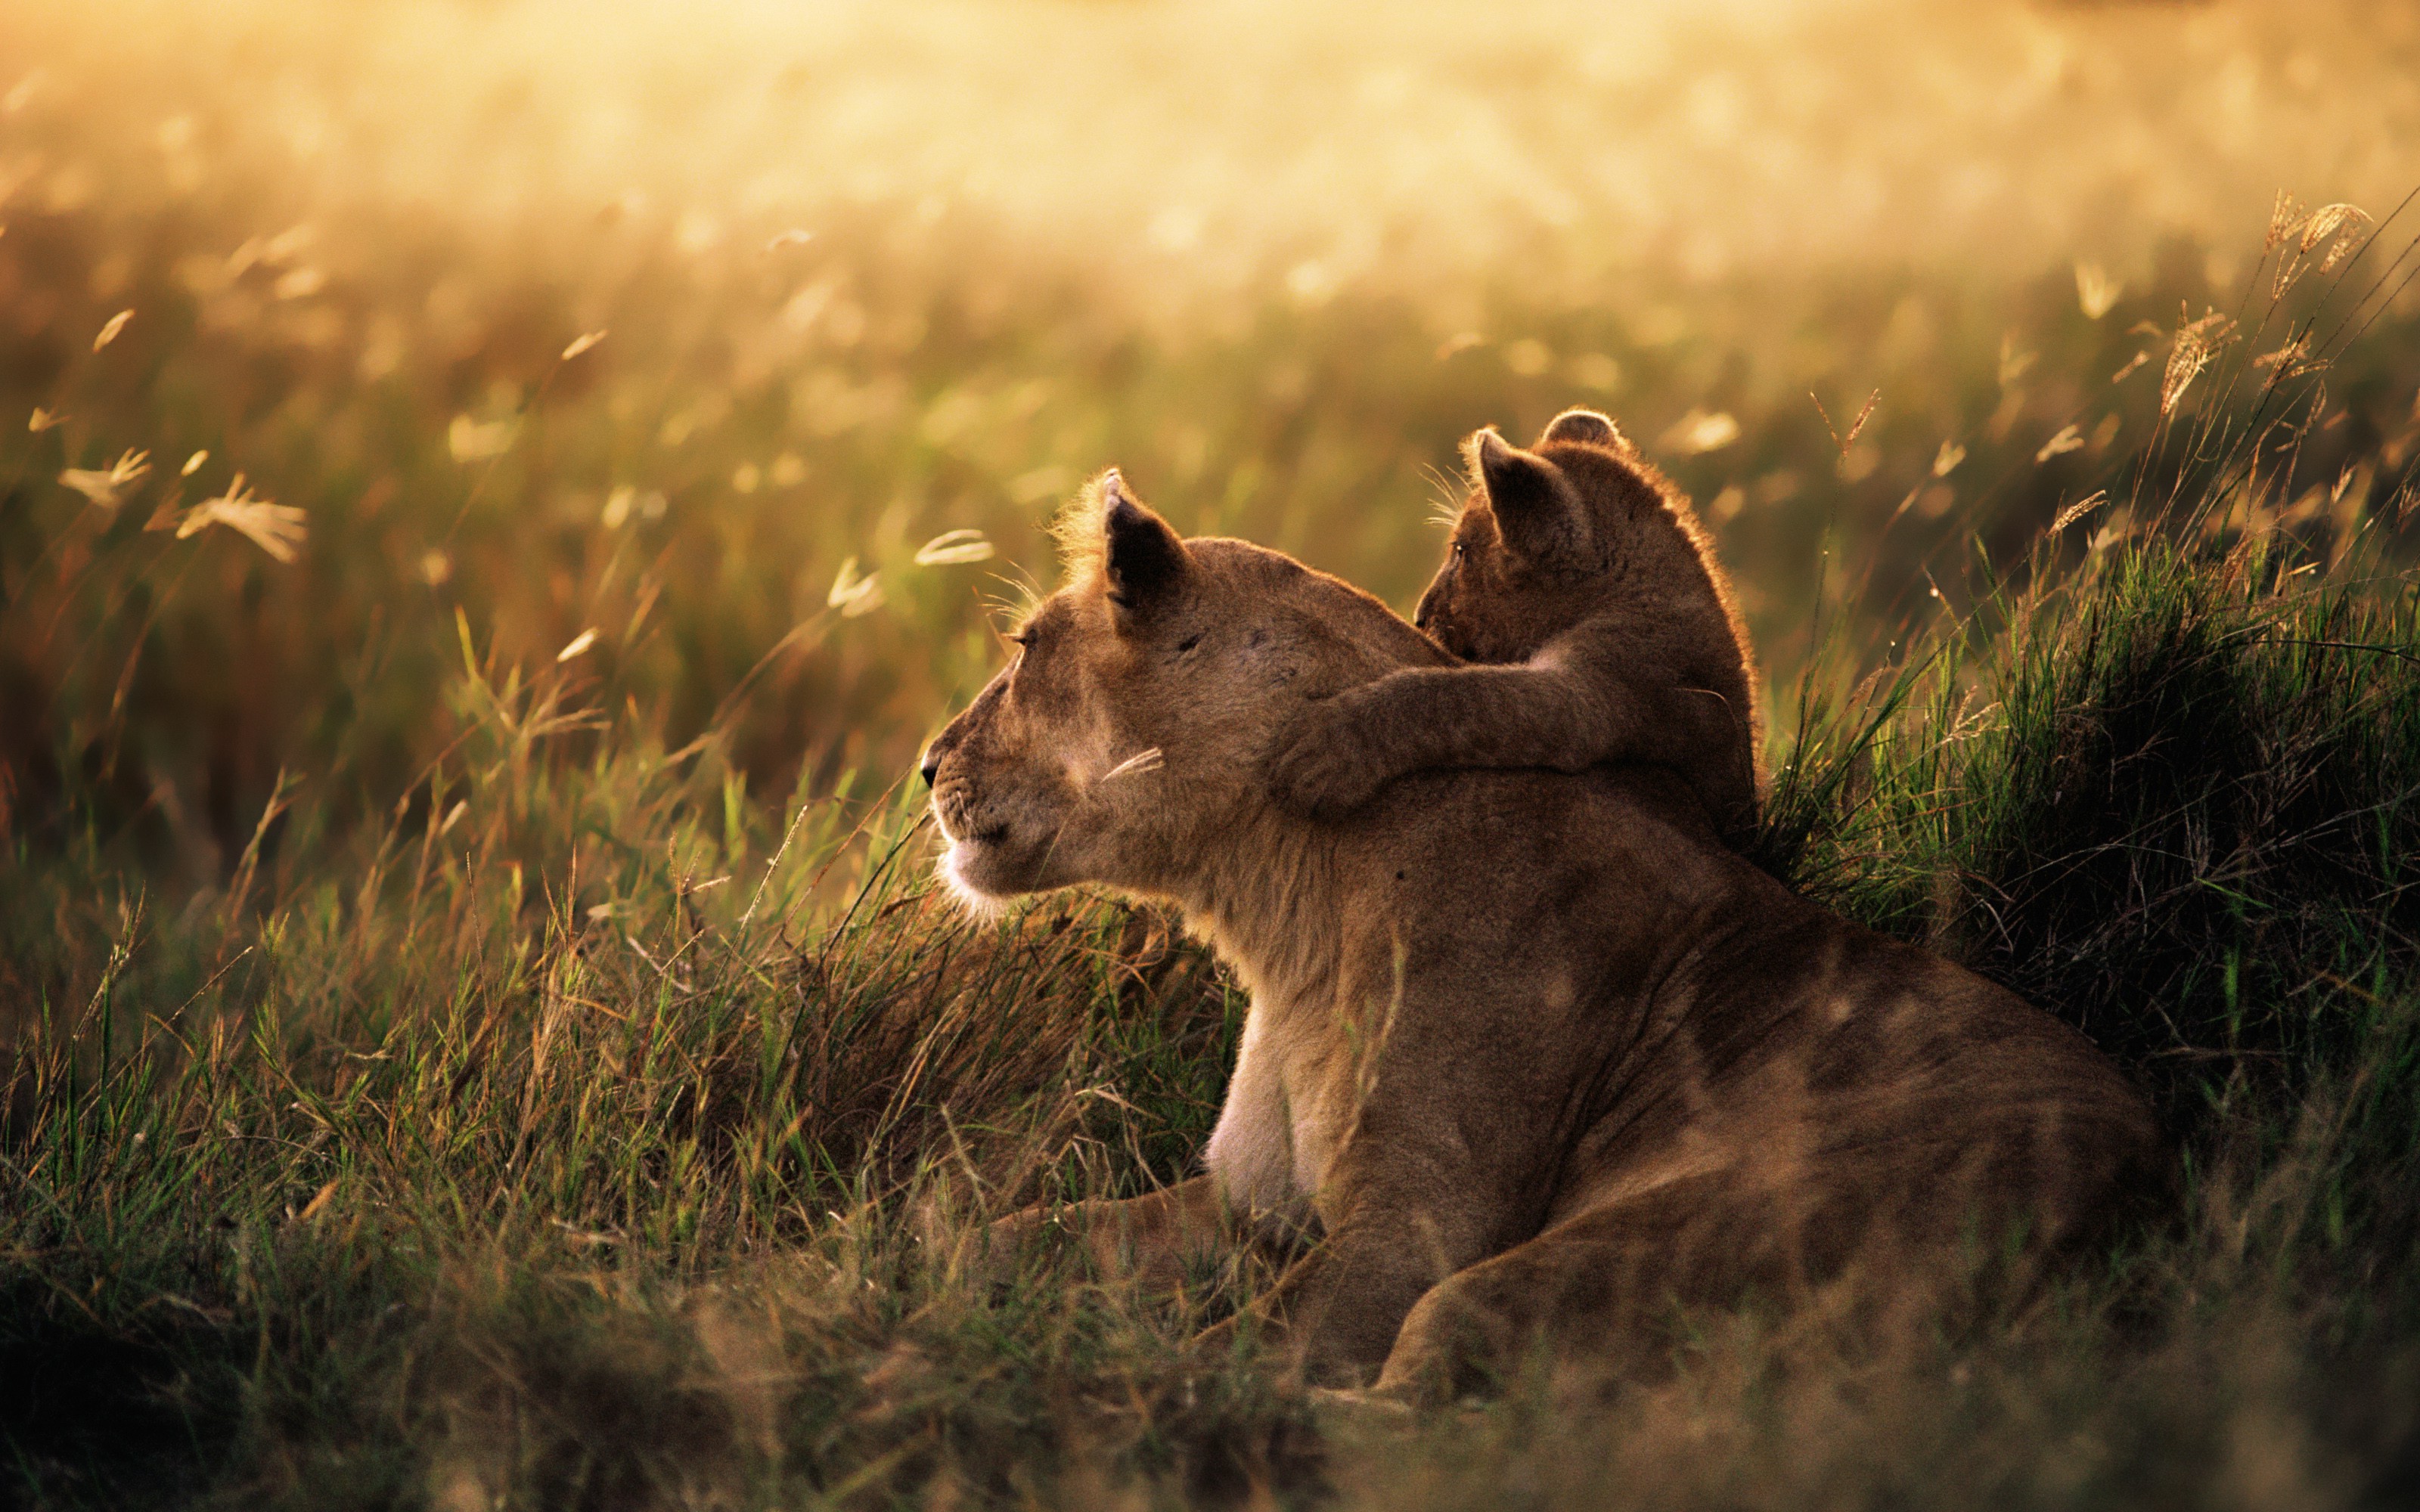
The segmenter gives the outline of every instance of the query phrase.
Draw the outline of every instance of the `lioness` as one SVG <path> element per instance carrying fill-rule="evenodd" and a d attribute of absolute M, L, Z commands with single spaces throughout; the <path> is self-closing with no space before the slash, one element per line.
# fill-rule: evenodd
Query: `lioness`
<path fill-rule="evenodd" d="M 1023 625 L 1015 659 L 929 747 L 923 762 L 951 885 L 979 902 L 1088 882 L 1173 900 L 1252 995 L 1237 1061 L 1200 1180 L 1070 1215 L 1103 1257 L 1152 1265 L 1229 1239 L 1229 1213 L 1308 1211 L 1325 1235 L 1256 1307 L 1314 1381 L 1446 1392 L 1539 1336 L 1610 1355 L 1667 1304 L 1780 1295 L 1857 1265 L 1885 1275 L 1962 1243 L 2038 1253 L 2090 1230 L 2156 1149 L 2147 1105 L 2083 1036 L 1945 960 L 1868 932 L 1799 899 L 1720 845 L 1689 790 L 1657 767 L 1415 773 L 1386 788 L 1346 824 L 1298 817 L 1270 799 L 1263 771 L 1274 734 L 1310 702 L 1449 658 L 1374 598 L 1272 551 L 1233 539 L 1182 540 L 1109 473 L 1094 488 L 1069 578 Z M 1042 1221 L 1032 1212 L 1003 1223 L 1010 1239 Z"/>
<path fill-rule="evenodd" d="M 1624 440 L 1606 415 L 1575 408 L 1551 421 L 1533 452 L 1512 448 L 1489 427 L 1465 443 L 1472 483 L 1440 569 L 1419 603 L 1415 623 L 1470 666 L 1404 669 L 1309 708 L 1280 739 L 1270 774 L 1279 799 L 1304 813 L 1331 816 L 1351 810 L 1403 772 L 1446 766 L 1542 766 L 1575 772 L 1614 759 L 1664 764 L 1691 782 L 1727 841 L 1737 842 L 1755 831 L 1761 714 L 1754 659 L 1725 574 L 1686 500 Z"/>

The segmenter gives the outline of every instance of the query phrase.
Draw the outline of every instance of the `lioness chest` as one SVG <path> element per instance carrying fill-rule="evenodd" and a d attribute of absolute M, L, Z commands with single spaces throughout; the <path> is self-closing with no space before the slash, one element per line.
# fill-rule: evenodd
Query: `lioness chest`
<path fill-rule="evenodd" d="M 1351 1105 L 1350 1068 L 1345 1045 L 1327 1007 L 1256 993 L 1246 1021 L 1225 1102 L 1205 1152 L 1205 1165 L 1230 1203 L 1244 1211 L 1267 1211 L 1299 1206 L 1319 1191 L 1342 1138 Z"/>

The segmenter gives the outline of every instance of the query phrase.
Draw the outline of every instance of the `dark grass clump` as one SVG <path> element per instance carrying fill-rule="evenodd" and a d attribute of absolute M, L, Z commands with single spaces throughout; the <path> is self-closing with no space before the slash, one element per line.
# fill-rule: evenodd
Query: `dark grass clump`
<path fill-rule="evenodd" d="M 2009 603 L 2009 624 L 1987 645 L 1949 644 L 1882 697 L 1892 710 L 1812 733 L 1777 793 L 1767 856 L 1855 916 L 1942 949 L 2076 1023 L 2152 1088 L 2174 1123 L 2189 1132 L 2235 1097 L 2288 1094 L 2319 1067 L 2349 1067 L 2369 1047 L 2395 983 L 2409 979 L 2420 933 L 2411 858 L 2420 852 L 2420 625 L 2408 583 L 2348 565 L 2314 577 L 2297 550 L 2253 539 L 2228 546 L 2155 538 L 2094 555 L 2048 590 Z"/>

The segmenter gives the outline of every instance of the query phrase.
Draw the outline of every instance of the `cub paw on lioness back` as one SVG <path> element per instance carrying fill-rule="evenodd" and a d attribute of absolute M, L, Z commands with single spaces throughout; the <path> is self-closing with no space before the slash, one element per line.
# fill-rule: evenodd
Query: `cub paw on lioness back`
<path fill-rule="evenodd" d="M 1532 452 L 1513 448 L 1490 427 L 1466 443 L 1473 481 L 1444 563 L 1420 602 L 1417 623 L 1469 667 L 1404 671 L 1311 708 L 1281 736 L 1269 773 L 1275 795 L 1294 811 L 1326 817 L 1351 811 L 1404 772 L 1433 768 L 1540 766 L 1574 772 L 1605 762 L 1637 761 L 1670 766 L 1691 784 L 1722 835 L 1735 843 L 1755 828 L 1760 712 L 1753 657 L 1712 547 L 1686 502 L 1601 413 L 1574 409 L 1550 423 Z"/>

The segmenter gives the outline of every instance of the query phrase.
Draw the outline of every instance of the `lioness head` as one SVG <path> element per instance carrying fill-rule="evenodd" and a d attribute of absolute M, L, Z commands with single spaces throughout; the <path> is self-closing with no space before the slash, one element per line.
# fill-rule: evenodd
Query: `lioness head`
<path fill-rule="evenodd" d="M 1131 496 L 1114 471 L 1100 478 L 1061 524 L 1070 563 L 1065 585 L 1040 604 L 1015 635 L 1015 658 L 928 747 L 921 765 L 948 846 L 941 872 L 960 894 L 979 902 L 1093 880 L 1151 892 L 1173 890 L 1224 836 L 1271 811 L 1263 765 L 1273 733 L 1299 706 L 1403 666 L 1443 662 L 1436 648 L 1369 594 L 1264 548 L 1218 537 L 1187 541 Z"/>
<path fill-rule="evenodd" d="M 1550 422 L 1533 451 L 1512 448 L 1490 426 L 1465 442 L 1473 484 L 1456 523 L 1446 560 L 1419 602 L 1415 622 L 1458 656 L 1488 663 L 1528 659 L 1548 640 L 1605 607 L 1609 577 L 1664 579 L 1690 570 L 1702 547 L 1676 492 L 1601 413 L 1573 409 Z"/>

